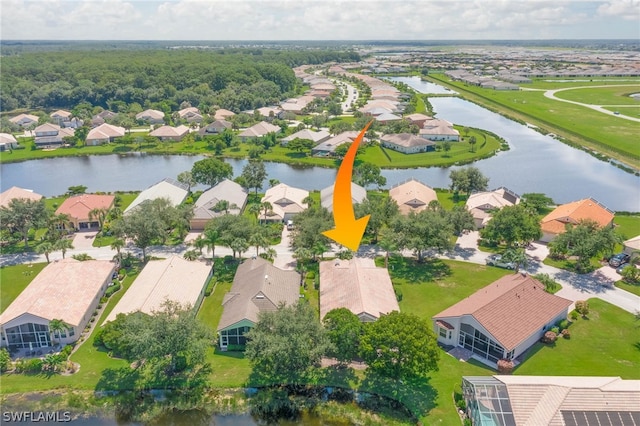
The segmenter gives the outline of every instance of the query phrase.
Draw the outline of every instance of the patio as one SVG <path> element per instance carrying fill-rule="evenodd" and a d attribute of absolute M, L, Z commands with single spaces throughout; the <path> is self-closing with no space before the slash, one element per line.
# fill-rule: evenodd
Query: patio
<path fill-rule="evenodd" d="M 47 354 L 51 354 L 59 352 L 62 348 L 62 346 L 58 344 L 53 346 L 46 346 L 35 348 L 21 348 L 10 351 L 11 358 L 15 360 L 19 358 L 21 359 L 36 358 L 46 356 Z"/>

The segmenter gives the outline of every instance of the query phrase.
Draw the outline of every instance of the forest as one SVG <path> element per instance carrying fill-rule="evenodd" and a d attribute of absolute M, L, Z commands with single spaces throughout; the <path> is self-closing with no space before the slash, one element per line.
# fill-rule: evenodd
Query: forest
<path fill-rule="evenodd" d="M 275 103 L 295 93 L 298 84 L 291 68 L 305 64 L 317 64 L 333 61 L 356 61 L 360 59 L 358 53 L 309 49 L 297 51 L 255 48 L 226 48 L 213 50 L 173 49 L 129 50 L 79 50 L 28 52 L 3 57 L 2 64 L 0 103 L 3 112 L 18 110 L 63 108 L 70 109 L 83 102 L 120 112 L 133 102 L 147 107 L 155 103 L 166 103 L 172 111 L 185 101 L 204 110 L 217 104 L 235 112 L 252 109 Z"/>

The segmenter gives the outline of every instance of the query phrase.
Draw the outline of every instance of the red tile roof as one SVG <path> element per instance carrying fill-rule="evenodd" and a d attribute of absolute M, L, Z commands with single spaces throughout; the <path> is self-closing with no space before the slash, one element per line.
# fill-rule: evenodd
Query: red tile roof
<path fill-rule="evenodd" d="M 67 214 L 71 217 L 80 220 L 89 220 L 89 212 L 94 209 L 109 209 L 113 204 L 115 197 L 111 195 L 82 194 L 67 198 L 56 211 L 56 214 Z"/>
<path fill-rule="evenodd" d="M 614 217 L 614 213 L 592 198 L 588 198 L 559 206 L 541 220 L 541 227 L 543 232 L 555 234 L 559 234 L 565 232 L 565 225 L 568 223 L 576 224 L 584 220 L 592 220 L 598 223 L 602 227 L 609 225 L 612 221 Z"/>

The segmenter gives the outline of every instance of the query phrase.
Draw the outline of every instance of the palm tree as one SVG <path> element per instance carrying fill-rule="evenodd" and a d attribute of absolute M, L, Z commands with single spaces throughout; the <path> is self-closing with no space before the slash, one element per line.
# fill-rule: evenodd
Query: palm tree
<path fill-rule="evenodd" d="M 64 238 L 57 240 L 54 244 L 54 249 L 59 250 L 61 250 L 63 259 L 65 259 L 65 257 L 67 250 L 71 249 L 75 248 L 74 247 L 71 240 Z"/>
<path fill-rule="evenodd" d="M 205 229 L 203 236 L 203 242 L 208 249 L 212 251 L 212 262 L 215 257 L 215 245 L 219 242 L 220 238 L 219 232 L 214 229 Z"/>
<path fill-rule="evenodd" d="M 275 249 L 271 247 L 267 247 L 264 251 L 262 255 L 265 259 L 270 261 L 273 262 L 273 260 L 277 257 L 277 253 Z"/>
<path fill-rule="evenodd" d="M 514 272 L 518 274 L 520 267 L 526 268 L 528 262 L 528 258 L 526 255 L 524 248 L 517 248 L 515 249 L 510 249 L 506 250 L 502 258 L 504 261 L 511 262 L 515 264 Z"/>
<path fill-rule="evenodd" d="M 302 203 L 307 205 L 307 208 L 311 208 L 311 207 L 314 203 L 314 201 L 312 197 L 310 196 L 306 196 L 302 201 Z"/>
<path fill-rule="evenodd" d="M 263 232 L 261 232 L 262 228 L 257 228 L 255 232 L 250 236 L 249 241 L 249 245 L 255 246 L 256 250 L 256 256 L 260 255 L 259 254 L 259 248 L 263 248 L 265 249 L 269 248 L 270 244 L 269 243 L 269 239 L 265 236 Z"/>
<path fill-rule="evenodd" d="M 226 200 L 220 200 L 212 207 L 213 211 L 217 212 L 224 211 L 225 214 L 228 214 L 230 209 L 238 209 L 237 205 Z"/>
<path fill-rule="evenodd" d="M 248 205 L 247 210 L 250 214 L 254 215 L 256 222 L 258 222 L 258 218 L 262 209 L 260 204 L 258 203 L 252 203 Z"/>
<path fill-rule="evenodd" d="M 474 152 L 475 152 L 475 145 L 477 142 L 477 140 L 475 136 L 471 136 L 468 141 L 471 147 L 471 151 Z"/>
<path fill-rule="evenodd" d="M 394 238 L 395 234 L 387 227 L 382 233 L 380 238 L 378 242 L 379 246 L 385 251 L 385 268 L 388 268 L 388 264 L 390 252 L 394 251 L 398 249 L 398 245 Z"/>
<path fill-rule="evenodd" d="M 125 240 L 121 238 L 117 238 L 111 242 L 110 248 L 117 251 L 117 254 L 119 257 L 121 249 L 125 247 L 126 245 Z"/>
<path fill-rule="evenodd" d="M 49 323 L 49 333 L 50 331 L 52 342 L 53 340 L 54 334 L 57 332 L 59 336 L 62 332 L 66 332 L 66 331 L 69 327 L 63 320 L 59 319 L 52 319 Z"/>
<path fill-rule="evenodd" d="M 184 259 L 191 261 L 195 261 L 198 257 L 198 253 L 197 250 L 188 250 L 183 254 Z"/>
<path fill-rule="evenodd" d="M 232 249 L 234 258 L 236 257 L 236 252 L 238 255 L 238 257 L 241 257 L 242 253 L 246 251 L 249 247 L 249 243 L 245 239 L 241 238 L 236 238 L 230 243 L 229 247 Z"/>
<path fill-rule="evenodd" d="M 90 221 L 94 220 L 98 220 L 100 230 L 101 230 L 106 219 L 108 213 L 108 209 L 104 208 L 95 208 L 91 210 L 90 210 L 88 214 L 88 217 Z"/>
<path fill-rule="evenodd" d="M 51 216 L 48 222 L 48 232 L 52 239 L 57 238 L 64 233 L 67 229 L 74 229 L 74 225 L 69 215 L 67 214 L 62 213 Z"/>
<path fill-rule="evenodd" d="M 194 248 L 198 250 L 200 255 L 202 255 L 203 250 L 206 246 L 206 244 L 205 239 L 201 236 L 203 235 L 199 235 L 197 238 L 192 241 L 192 244 Z"/>
<path fill-rule="evenodd" d="M 260 203 L 260 206 L 263 212 L 264 212 L 265 222 L 269 212 L 273 212 L 273 207 L 271 203 L 266 201 Z"/>
<path fill-rule="evenodd" d="M 51 242 L 47 241 L 45 241 L 41 243 L 36 247 L 36 252 L 39 254 L 44 254 L 48 264 L 49 262 L 50 264 L 49 254 L 54 251 L 54 246 Z"/>

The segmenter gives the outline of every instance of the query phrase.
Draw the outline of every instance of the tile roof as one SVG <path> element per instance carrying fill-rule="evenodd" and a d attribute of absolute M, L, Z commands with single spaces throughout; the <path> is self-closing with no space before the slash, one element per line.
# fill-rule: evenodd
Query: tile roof
<path fill-rule="evenodd" d="M 356 315 L 366 315 L 377 319 L 381 315 L 400 310 L 387 269 L 376 267 L 373 259 L 365 258 L 354 258 L 350 260 L 333 260 L 320 263 L 320 317 L 323 318 L 329 311 L 339 308 L 347 308 Z"/>
<path fill-rule="evenodd" d="M 0 143 L 4 143 L 15 144 L 18 142 L 12 134 L 4 133 L 0 133 Z"/>
<path fill-rule="evenodd" d="M 125 128 L 104 123 L 92 129 L 91 129 L 87 135 L 86 139 L 87 141 L 94 140 L 101 140 L 125 136 Z"/>
<path fill-rule="evenodd" d="M 281 130 L 279 126 L 276 126 L 264 121 L 256 124 L 248 128 L 241 132 L 238 136 L 243 137 L 260 137 L 273 132 L 278 132 Z"/>
<path fill-rule="evenodd" d="M 418 113 L 415 113 L 407 115 L 404 118 L 412 122 L 414 121 L 418 121 L 431 120 L 433 117 L 424 114 Z"/>
<path fill-rule="evenodd" d="M 230 214 L 239 214 L 246 202 L 248 196 L 246 190 L 238 184 L 228 179 L 224 180 L 200 195 L 194 206 L 194 215 L 193 219 L 209 219 L 224 214 L 224 212 L 216 212 L 211 209 L 221 200 L 227 200 L 232 206 L 234 204 L 238 207 L 229 209 Z"/>
<path fill-rule="evenodd" d="M 186 116 L 190 116 L 196 114 L 201 116 L 199 109 L 195 107 L 188 107 L 178 111 L 178 114 L 180 118 L 184 118 Z"/>
<path fill-rule="evenodd" d="M 169 178 L 167 178 L 142 191 L 126 209 L 125 208 L 124 214 L 126 214 L 145 201 L 161 198 L 165 198 L 169 200 L 172 206 L 176 206 L 183 202 L 188 195 L 187 186 Z"/>
<path fill-rule="evenodd" d="M 42 194 L 35 193 L 31 190 L 25 189 L 18 187 L 14 186 L 0 193 L 0 207 L 4 206 L 7 207 L 12 199 L 27 199 L 37 201 L 43 198 Z"/>
<path fill-rule="evenodd" d="M 546 292 L 543 284 L 526 274 L 510 274 L 501 278 L 434 316 L 433 319 L 439 320 L 471 314 L 508 352 L 542 328 L 571 305 L 571 301 Z"/>
<path fill-rule="evenodd" d="M 58 110 L 50 114 L 51 117 L 57 117 L 55 116 L 66 118 L 70 117 L 72 114 L 71 112 L 63 110 Z"/>
<path fill-rule="evenodd" d="M 144 111 L 137 114 L 136 115 L 136 119 L 138 120 L 150 118 L 156 120 L 163 120 L 165 115 L 164 112 L 157 110 L 152 109 L 148 109 Z"/>
<path fill-rule="evenodd" d="M 219 109 L 215 112 L 214 117 L 217 120 L 223 120 L 234 115 L 235 115 L 235 113 L 229 110 L 220 108 L 222 109 Z"/>
<path fill-rule="evenodd" d="M 182 125 L 176 127 L 165 125 L 160 127 L 149 133 L 150 136 L 157 137 L 182 137 L 188 133 L 190 129 L 186 126 Z"/>
<path fill-rule="evenodd" d="M 178 302 L 183 305 L 188 304 L 194 306 L 207 283 L 211 272 L 211 266 L 205 263 L 196 261 L 189 261 L 179 256 L 173 256 L 167 259 L 149 261 L 108 316 L 104 322 L 113 321 L 119 313 L 126 314 L 139 311 L 149 314 L 160 309 L 162 304 L 166 299 Z"/>
<path fill-rule="evenodd" d="M 345 131 L 315 146 L 312 150 L 313 151 L 333 152 L 339 146 L 346 143 L 351 143 L 355 140 L 359 133 L 359 131 Z M 363 138 L 362 143 L 366 142 L 367 138 Z"/>
<path fill-rule="evenodd" d="M 330 133 L 324 130 L 319 131 L 315 131 L 308 129 L 304 129 L 294 133 L 287 137 L 281 140 L 288 142 L 293 140 L 297 138 L 302 139 L 308 139 L 313 141 L 317 143 L 318 142 L 330 138 Z"/>
<path fill-rule="evenodd" d="M 243 320 L 248 320 L 253 323 L 257 323 L 260 312 L 266 312 L 275 311 L 280 304 L 293 305 L 299 300 L 300 275 L 296 272 L 281 270 L 262 258 L 257 257 L 247 260 L 238 267 L 230 290 L 224 297 L 222 305 L 223 311 L 217 329 L 219 331 L 234 325 Z"/>
<path fill-rule="evenodd" d="M 445 120 L 433 118 L 424 122 L 422 130 L 421 128 L 419 134 L 423 135 L 454 135 L 459 136 L 459 132 L 453 128 L 453 124 Z"/>
<path fill-rule="evenodd" d="M 402 133 L 398 134 L 386 134 L 381 137 L 381 141 L 393 144 L 399 146 L 407 148 L 418 146 L 430 146 L 435 145 L 435 142 L 429 140 L 413 134 L 409 133 Z"/>
<path fill-rule="evenodd" d="M 520 200 L 520 196 L 512 191 L 504 187 L 500 187 L 491 191 L 479 192 L 471 194 L 466 203 L 466 207 L 469 209 L 477 208 L 482 210 L 499 209 L 503 207 L 519 204 Z"/>
<path fill-rule="evenodd" d="M 425 210 L 430 202 L 436 200 L 437 202 L 437 194 L 432 188 L 415 179 L 410 179 L 389 189 L 389 195 L 398 205 L 400 209 L 400 213 L 407 215 L 410 211 L 418 212 Z"/>
<path fill-rule="evenodd" d="M 320 191 L 321 206 L 327 208 L 330 212 L 333 211 L 333 198 L 335 185 L 330 186 L 325 188 Z M 361 186 L 351 182 L 351 199 L 354 204 L 363 202 L 367 198 L 367 194 L 366 189 Z"/>
<path fill-rule="evenodd" d="M 612 221 L 614 217 L 614 213 L 593 198 L 587 198 L 559 206 L 542 219 L 541 226 L 543 232 L 558 234 L 565 232 L 565 225 L 568 223 L 576 224 L 584 220 L 592 220 L 597 222 L 601 227 L 609 225 Z"/>
<path fill-rule="evenodd" d="M 114 202 L 115 196 L 111 195 L 83 194 L 74 196 L 70 197 L 64 200 L 62 204 L 58 208 L 55 213 L 58 214 L 66 214 L 73 218 L 80 220 L 89 220 L 89 212 L 94 209 L 110 209 Z"/>
<path fill-rule="evenodd" d="M 625 247 L 628 247 L 635 250 L 640 250 L 640 235 L 637 236 L 627 240 L 623 243 Z"/>
<path fill-rule="evenodd" d="M 40 133 L 54 132 L 59 132 L 61 129 L 61 127 L 55 124 L 51 123 L 44 123 L 44 124 L 37 126 L 34 130 L 35 134 Z"/>
<path fill-rule="evenodd" d="M 0 316 L 0 324 L 4 324 L 26 313 L 50 320 L 59 319 L 72 326 L 79 326 L 88 310 L 98 294 L 103 284 L 109 280 L 116 266 L 114 262 L 98 260 L 78 261 L 74 259 L 64 259 L 50 263 L 44 268 Z"/>
<path fill-rule="evenodd" d="M 286 213 L 298 213 L 306 209 L 306 205 L 302 201 L 309 196 L 309 191 L 289 186 L 281 182 L 280 184 L 268 189 L 260 202 L 269 202 L 272 206 L 274 215 L 283 219 Z M 264 215 L 262 213 L 260 217 L 264 219 Z"/>
<path fill-rule="evenodd" d="M 17 123 L 21 121 L 26 120 L 37 123 L 39 119 L 39 117 L 34 115 L 28 114 L 20 114 L 17 116 L 13 117 L 8 120 L 13 123 Z"/>

